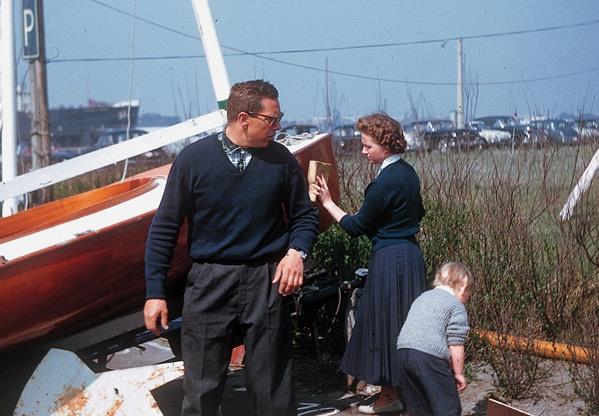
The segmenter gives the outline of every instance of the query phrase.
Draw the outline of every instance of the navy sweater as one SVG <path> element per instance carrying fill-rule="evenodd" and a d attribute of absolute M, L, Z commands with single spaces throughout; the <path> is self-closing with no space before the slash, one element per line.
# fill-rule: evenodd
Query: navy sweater
<path fill-rule="evenodd" d="M 216 136 L 200 140 L 188 146 L 181 152 L 173 163 L 162 199 L 149 230 L 145 258 L 146 298 L 165 298 L 165 280 L 181 225 L 186 219 L 188 223 L 188 254 L 194 261 L 233 264 L 279 260 L 289 246 L 309 252 L 317 235 L 318 218 L 316 210 L 309 201 L 305 179 L 295 158 L 283 145 L 273 142 L 265 148 L 249 149 L 253 156 L 247 168 L 240 172 L 229 160 Z"/>
<path fill-rule="evenodd" d="M 417 174 L 411 165 L 401 159 L 385 167 L 376 179 L 367 186 L 362 207 L 355 215 L 345 215 L 340 221 L 340 226 L 351 236 L 367 235 L 373 242 L 373 251 L 412 237 L 419 231 L 421 220 L 425 213 L 420 192 L 420 182 Z"/>

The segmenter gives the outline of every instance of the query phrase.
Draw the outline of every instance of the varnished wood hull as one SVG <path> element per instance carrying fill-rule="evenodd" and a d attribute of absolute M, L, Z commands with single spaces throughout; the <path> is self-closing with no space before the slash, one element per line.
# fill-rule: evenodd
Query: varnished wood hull
<path fill-rule="evenodd" d="M 0 268 L 0 350 L 51 337 L 58 337 L 102 322 L 142 307 L 145 293 L 144 266 L 144 255 L 147 232 L 157 205 L 140 214 L 94 231 L 77 234 L 75 238 L 14 258 L 10 258 Z M 138 175 L 124 183 L 116 184 L 76 196 L 53 202 L 0 220 L 0 246 L 14 237 L 22 237 L 72 219 L 85 219 L 88 214 L 101 215 L 107 207 L 150 191 L 168 175 L 168 165 Z M 179 296 L 181 292 L 174 289 L 183 281 L 190 264 L 186 251 L 186 230 L 183 226 L 168 278 L 169 296 Z M 330 136 L 325 137 L 298 150 L 295 154 L 305 174 L 311 158 L 336 164 Z M 335 170 L 330 180 L 333 195 L 338 198 L 338 178 Z M 321 214 L 321 229 L 331 224 L 331 217 Z"/>

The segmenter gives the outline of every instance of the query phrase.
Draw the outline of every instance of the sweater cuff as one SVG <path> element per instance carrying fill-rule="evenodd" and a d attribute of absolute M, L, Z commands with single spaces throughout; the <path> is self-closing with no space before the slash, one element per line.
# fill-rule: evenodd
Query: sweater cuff
<path fill-rule="evenodd" d="M 158 281 L 146 280 L 146 299 L 166 299 L 166 293 L 163 281 Z"/>
<path fill-rule="evenodd" d="M 447 344 L 450 345 L 464 345 L 466 341 L 467 336 L 467 333 L 463 335 L 454 334 L 450 336 L 447 337 Z"/>

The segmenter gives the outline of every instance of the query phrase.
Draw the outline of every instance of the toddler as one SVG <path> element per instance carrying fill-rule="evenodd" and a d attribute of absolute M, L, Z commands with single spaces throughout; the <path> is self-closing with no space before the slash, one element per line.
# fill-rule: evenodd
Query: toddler
<path fill-rule="evenodd" d="M 450 262 L 443 265 L 436 274 L 433 289 L 425 292 L 414 301 L 398 337 L 397 343 L 400 369 L 400 385 L 405 401 L 408 413 L 414 416 L 437 415 L 442 416 L 461 415 L 461 405 L 458 393 L 466 388 L 466 381 L 463 374 L 464 360 L 464 346 L 469 329 L 466 309 L 464 305 L 469 299 L 473 282 L 473 277 L 470 271 L 464 264 L 457 262 Z"/>

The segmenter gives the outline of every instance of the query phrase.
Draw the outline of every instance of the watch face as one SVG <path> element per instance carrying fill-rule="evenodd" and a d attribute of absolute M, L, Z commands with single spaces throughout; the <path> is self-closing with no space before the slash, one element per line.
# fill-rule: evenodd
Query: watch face
<path fill-rule="evenodd" d="M 305 260 L 307 257 L 307 253 L 300 249 L 293 247 L 289 247 L 292 249 L 296 250 L 302 259 L 303 260 Z"/>

